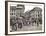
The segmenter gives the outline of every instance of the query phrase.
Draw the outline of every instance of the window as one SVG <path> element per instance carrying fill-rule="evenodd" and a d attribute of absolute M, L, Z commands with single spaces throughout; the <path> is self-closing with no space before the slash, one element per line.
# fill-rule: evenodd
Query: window
<path fill-rule="evenodd" d="M 13 16 L 13 13 L 12 14 Z"/>

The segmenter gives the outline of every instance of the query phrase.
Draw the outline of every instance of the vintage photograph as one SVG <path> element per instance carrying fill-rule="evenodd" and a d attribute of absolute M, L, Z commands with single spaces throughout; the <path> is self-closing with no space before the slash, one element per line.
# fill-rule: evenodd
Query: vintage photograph
<path fill-rule="evenodd" d="M 39 32 L 44 32 L 44 4 L 41 4 L 37 3 L 39 4 L 31 3 L 27 3 L 15 2 L 8 2 L 8 33 L 10 34 L 23 33 L 28 33 Z M 28 32 L 28 31 L 29 31 L 30 32 Z"/>
<path fill-rule="evenodd" d="M 22 4 L 17 4 L 16 6 L 10 6 L 10 29 L 11 29 L 10 31 L 12 32 L 12 31 L 29 31 L 30 30 L 31 31 L 31 30 L 42 30 L 42 8 L 39 7 L 35 7 L 33 9 L 27 10 L 25 11 L 25 5 L 22 5 Z M 29 6 L 28 6 L 29 7 Z M 25 12 L 24 12 L 25 11 Z"/>

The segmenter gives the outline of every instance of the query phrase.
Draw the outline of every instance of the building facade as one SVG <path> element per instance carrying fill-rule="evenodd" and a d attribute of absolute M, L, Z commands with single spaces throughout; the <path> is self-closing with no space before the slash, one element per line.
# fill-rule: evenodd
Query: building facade
<path fill-rule="evenodd" d="M 33 23 L 34 21 L 37 25 L 38 22 L 39 25 L 39 21 L 41 24 L 42 20 L 42 9 L 38 7 L 36 7 L 31 10 L 25 12 L 25 14 L 26 16 L 24 17 L 28 17 L 25 19 L 29 19 L 29 21 Z"/>
<path fill-rule="evenodd" d="M 17 4 L 17 6 L 10 6 L 10 18 L 13 18 L 17 16 L 18 17 L 19 17 L 24 15 L 24 9 L 25 9 L 24 5 Z"/>

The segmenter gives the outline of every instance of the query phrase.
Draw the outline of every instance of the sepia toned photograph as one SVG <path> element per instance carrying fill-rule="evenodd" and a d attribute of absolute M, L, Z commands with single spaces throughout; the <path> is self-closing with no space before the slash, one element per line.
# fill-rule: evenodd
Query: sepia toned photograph
<path fill-rule="evenodd" d="M 8 2 L 8 26 L 7 24 L 8 28 L 8 34 L 14 34 L 27 33 L 31 33 L 44 32 L 44 3 L 35 3 L 23 2 Z"/>

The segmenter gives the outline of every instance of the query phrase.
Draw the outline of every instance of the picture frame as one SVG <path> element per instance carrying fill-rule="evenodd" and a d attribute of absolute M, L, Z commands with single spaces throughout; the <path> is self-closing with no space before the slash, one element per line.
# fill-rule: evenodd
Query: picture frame
<path fill-rule="evenodd" d="M 45 3 L 41 3 L 41 2 L 27 2 L 27 1 L 5 1 L 5 35 L 20 35 L 20 34 L 38 34 L 38 33 L 45 33 Z M 16 25 L 15 25 L 15 28 L 14 28 L 14 23 L 15 23 Z M 37 20 L 39 21 L 37 25 Z M 18 21 L 21 21 L 22 23 L 19 22 Z M 28 21 L 30 24 L 27 23 Z M 13 22 L 10 21 L 12 20 Z M 36 13 L 34 13 L 36 11 Z M 25 13 L 23 14 L 23 12 Z M 31 12 L 33 12 L 32 14 Z M 19 18 L 17 19 L 17 17 Z M 41 21 L 43 22 L 41 23 Z M 16 25 L 18 26 L 16 27 Z M 37 12 L 38 11 L 38 13 Z M 17 12 L 15 13 L 15 12 Z M 18 13 L 18 12 L 20 12 Z M 13 23 L 13 22 L 15 22 Z M 11 25 L 11 24 L 13 24 Z M 23 24 L 21 25 L 21 24 Z M 32 26 L 32 25 L 34 25 Z M 40 25 L 38 26 L 38 25 Z M 22 13 L 21 12 L 22 12 Z M 40 13 L 39 12 L 40 12 Z M 38 13 L 39 13 L 39 14 Z M 30 14 L 30 15 L 29 14 Z M 37 15 L 38 15 L 38 16 Z M 21 17 L 20 16 L 21 16 Z M 33 18 L 32 18 L 33 17 Z M 31 18 L 32 18 L 32 19 Z M 39 19 L 40 18 L 40 19 Z M 13 19 L 13 20 L 12 19 Z M 16 19 L 17 19 L 17 20 Z M 18 19 L 19 19 L 19 20 Z M 17 22 L 16 22 L 17 21 Z M 36 22 L 36 23 L 35 22 Z M 26 24 L 25 23 L 26 23 Z M 14 29 L 13 28 L 14 28 Z"/>

